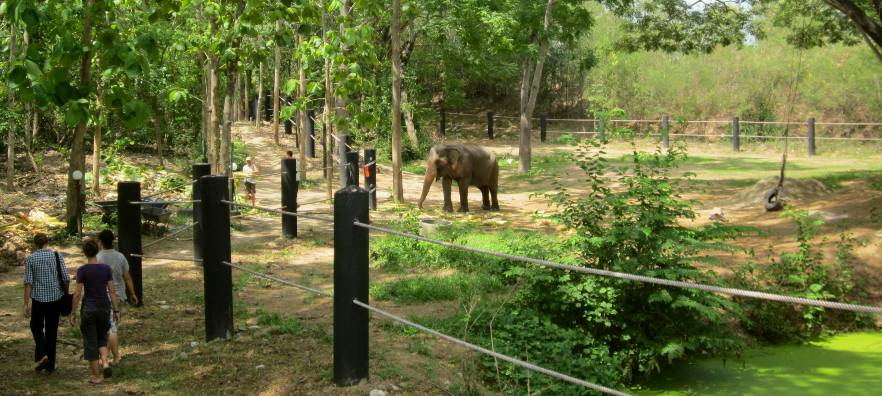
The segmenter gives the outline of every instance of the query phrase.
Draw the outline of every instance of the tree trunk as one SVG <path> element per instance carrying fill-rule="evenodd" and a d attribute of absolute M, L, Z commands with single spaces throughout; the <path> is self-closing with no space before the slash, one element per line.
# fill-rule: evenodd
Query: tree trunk
<path fill-rule="evenodd" d="M 404 202 L 401 149 L 401 76 L 400 29 L 401 7 L 401 0 L 393 0 L 391 28 L 392 84 L 392 151 L 393 173 L 393 198 L 396 203 L 400 204 Z"/>
<path fill-rule="evenodd" d="M 548 0 L 545 15 L 543 29 L 545 33 L 539 36 L 539 50 L 536 61 L 536 65 L 533 69 L 532 82 L 529 83 L 532 60 L 527 56 L 524 67 L 524 74 L 522 77 L 520 119 L 519 164 L 519 173 L 525 173 L 529 171 L 531 167 L 531 119 L 535 106 L 539 91 L 544 63 L 547 56 L 549 44 L 547 37 L 551 29 L 552 21 L 552 12 L 555 0 Z"/>
<path fill-rule="evenodd" d="M 224 174 L 229 177 L 232 176 L 232 155 L 231 150 L 232 146 L 231 133 L 233 110 L 233 101 L 235 94 L 235 86 L 233 82 L 235 75 L 233 72 L 227 72 L 228 81 L 224 98 L 223 113 L 223 118 L 220 153 L 221 161 L 224 167 Z M 235 66 L 228 65 L 228 67 L 235 68 Z"/>
<path fill-rule="evenodd" d="M 244 108 L 244 120 L 248 122 L 248 118 L 250 115 L 250 82 L 252 75 L 250 68 L 246 70 L 245 75 L 243 92 Z"/>
<path fill-rule="evenodd" d="M 307 139 L 311 139 L 315 138 L 308 135 L 307 122 L 314 122 L 307 119 L 307 113 L 308 107 L 299 111 L 299 134 L 300 132 L 299 160 L 301 176 L 301 180 L 305 181 L 307 178 L 307 157 L 306 153 Z M 298 76 L 299 82 L 298 97 L 305 104 L 306 92 L 306 66 L 301 59 L 298 63 Z M 303 39 L 302 34 L 298 34 L 298 45 L 302 45 Z M 314 140 L 311 144 L 315 147 Z"/>
<path fill-rule="evenodd" d="M 408 138 L 411 145 L 415 149 L 419 147 L 419 144 L 417 132 L 414 121 L 413 112 L 413 106 L 411 105 L 406 87 L 401 87 L 401 106 L 404 118 Z"/>
<path fill-rule="evenodd" d="M 241 91 L 241 74 L 237 73 L 235 77 L 235 87 L 233 101 L 233 119 L 236 123 L 241 120 L 241 98 L 242 100 Z"/>
<path fill-rule="evenodd" d="M 257 93 L 257 100 L 255 108 L 255 127 L 257 128 L 257 132 L 259 133 L 262 119 L 265 113 L 262 108 L 263 104 L 264 95 L 263 94 L 263 64 L 261 61 L 259 64 L 258 80 Z"/>
<path fill-rule="evenodd" d="M 27 157 L 34 171 L 38 175 L 42 174 L 33 156 L 33 128 L 36 128 L 35 123 L 31 123 L 34 118 L 33 105 L 27 104 L 25 110 L 26 119 L 25 124 L 25 132 L 24 145 Z"/>
<path fill-rule="evenodd" d="M 161 110 L 158 101 L 155 96 L 152 97 L 153 117 L 153 122 L 155 137 L 155 148 L 160 161 L 160 167 L 164 167 L 163 142 Z"/>
<path fill-rule="evenodd" d="M 83 180 L 76 181 L 72 175 L 75 170 L 81 172 L 85 170 L 84 142 L 88 120 L 83 119 L 77 124 L 71 144 L 66 195 L 66 212 L 65 216 L 68 232 L 73 233 L 78 230 L 78 215 L 83 212 L 83 201 L 80 197 L 80 192 Z M 80 79 L 80 86 L 84 87 L 89 85 L 91 81 L 92 39 L 92 20 L 91 9 L 93 0 L 83 0 L 84 5 L 83 24 L 83 39 L 82 43 L 84 50 L 81 60 Z"/>
<path fill-rule="evenodd" d="M 13 120 L 14 110 L 14 90 L 7 86 L 7 103 L 8 109 L 7 120 L 7 191 L 10 192 L 14 190 L 15 137 L 15 124 Z M 16 31 L 15 24 L 10 24 L 9 61 L 9 65 L 13 65 L 16 55 Z"/>
<path fill-rule="evenodd" d="M 98 197 L 100 193 L 101 150 L 102 138 L 101 107 L 99 98 L 98 109 L 96 116 L 97 121 L 95 125 L 93 140 L 92 167 L 92 189 L 95 196 Z"/>
<path fill-rule="evenodd" d="M 276 42 L 274 52 L 274 65 L 273 88 L 273 128 L 274 140 L 276 145 L 280 144 L 279 134 L 280 112 L 280 79 L 281 57 L 281 47 Z M 282 22 L 278 19 L 275 24 L 275 30 L 278 34 Z"/>
<path fill-rule="evenodd" d="M 208 120 L 206 138 L 209 163 L 212 164 L 213 174 L 220 174 L 223 170 L 219 154 L 219 130 L 218 132 L 219 121 L 217 105 L 218 91 L 218 72 L 217 57 L 212 54 L 209 60 L 208 70 L 209 74 L 208 78 L 209 82 L 209 94 L 206 100 L 208 104 Z"/>
<path fill-rule="evenodd" d="M 323 146 L 323 156 L 327 165 L 326 173 L 327 177 L 326 180 L 327 194 L 329 199 L 333 197 L 334 164 L 333 159 L 333 135 L 335 131 L 333 127 L 331 116 L 331 112 L 334 108 L 334 89 L 331 77 L 331 69 L 333 66 L 331 58 L 326 56 L 324 65 L 325 99 L 325 107 L 323 113 L 323 123 L 326 129 L 326 139 Z M 329 16 L 327 10 L 326 0 L 322 0 L 322 22 L 323 40 L 324 44 L 328 44 Z"/>

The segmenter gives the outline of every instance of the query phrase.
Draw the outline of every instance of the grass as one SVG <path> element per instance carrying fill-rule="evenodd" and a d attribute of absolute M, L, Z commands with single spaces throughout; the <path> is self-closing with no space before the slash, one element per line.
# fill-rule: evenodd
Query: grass
<path fill-rule="evenodd" d="M 758 348 L 750 351 L 744 357 L 744 363 L 712 359 L 695 362 L 677 367 L 670 367 L 645 384 L 639 394 L 673 396 L 700 394 L 729 395 L 785 395 L 805 396 L 839 394 L 858 395 L 877 395 L 882 385 L 882 332 L 840 334 L 827 340 L 806 345 L 789 345 Z"/>
<path fill-rule="evenodd" d="M 463 297 L 495 291 L 502 287 L 502 283 L 498 277 L 480 273 L 470 274 L 457 273 L 452 275 L 444 276 L 425 276 L 399 280 L 377 284 L 371 287 L 370 294 L 372 298 L 379 300 L 390 300 L 399 304 L 412 304 L 430 302 L 455 300 Z"/>
<path fill-rule="evenodd" d="M 272 334 L 290 334 L 294 335 L 302 333 L 304 330 L 304 326 L 302 322 L 295 318 L 288 318 L 276 313 L 272 313 L 259 310 L 257 314 L 257 325 L 270 327 L 272 330 Z"/>

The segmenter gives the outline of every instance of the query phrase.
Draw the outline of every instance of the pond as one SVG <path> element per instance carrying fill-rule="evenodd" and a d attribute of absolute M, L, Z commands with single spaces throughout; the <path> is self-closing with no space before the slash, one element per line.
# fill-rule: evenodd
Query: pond
<path fill-rule="evenodd" d="M 838 335 L 824 340 L 803 345 L 793 345 L 762 347 L 748 351 L 743 362 L 728 360 L 725 364 L 721 358 L 694 362 L 668 369 L 633 392 L 640 395 L 660 395 L 667 396 L 690 395 L 774 395 L 778 396 L 795 395 L 802 396 L 825 395 L 882 395 L 882 332 L 862 332 Z"/>

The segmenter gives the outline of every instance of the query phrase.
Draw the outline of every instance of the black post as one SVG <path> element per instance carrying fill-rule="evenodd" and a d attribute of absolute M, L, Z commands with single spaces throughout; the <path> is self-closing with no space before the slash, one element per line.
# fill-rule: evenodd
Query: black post
<path fill-rule="evenodd" d="M 446 135 L 446 110 L 442 107 L 440 111 L 440 121 L 439 136 L 441 137 L 445 137 Z"/>
<path fill-rule="evenodd" d="M 376 191 L 377 187 L 376 174 L 376 149 L 366 149 L 364 151 L 364 159 L 365 187 L 369 194 L 369 206 L 372 211 L 377 209 Z"/>
<path fill-rule="evenodd" d="M 489 139 L 492 140 L 494 139 L 494 112 L 492 111 L 488 111 L 487 114 L 487 130 Z"/>
<path fill-rule="evenodd" d="M 306 149 L 306 155 L 310 158 L 316 158 L 315 147 L 315 117 L 314 110 L 307 110 L 307 121 L 306 130 L 307 132 L 304 144 Z"/>
<path fill-rule="evenodd" d="M 220 201 L 228 199 L 227 176 L 207 176 L 200 179 L 202 208 L 200 222 L 203 226 L 205 242 L 202 247 L 204 282 L 204 299 L 206 342 L 217 338 L 228 339 L 233 335 L 233 304 L 231 268 L 222 262 L 231 260 L 230 225 L 230 212 L 229 205 Z"/>
<path fill-rule="evenodd" d="M 193 255 L 194 259 L 202 259 L 202 245 L 203 231 L 202 224 L 198 221 L 201 217 L 202 206 L 199 201 L 201 197 L 201 185 L 198 181 L 204 176 L 210 175 L 211 171 L 211 164 L 203 163 L 192 165 L 192 180 L 197 181 L 192 184 L 192 192 L 191 199 L 194 200 L 193 207 L 192 219 L 195 224 L 193 228 Z"/>
<path fill-rule="evenodd" d="M 368 304 L 369 276 L 369 233 L 367 229 L 352 225 L 357 220 L 364 223 L 369 223 L 368 208 L 368 192 L 356 186 L 346 186 L 335 193 L 334 200 L 334 341 L 334 381 L 339 386 L 350 386 L 368 378 L 369 356 L 369 319 L 367 310 L 353 304 L 354 298 Z"/>
<path fill-rule="evenodd" d="M 662 136 L 662 145 L 665 150 L 668 150 L 670 146 L 669 131 L 669 118 L 668 114 L 664 114 L 662 118 L 661 132 Z"/>
<path fill-rule="evenodd" d="M 297 179 L 297 163 L 296 159 L 286 158 L 282 160 L 281 168 L 283 172 L 281 176 L 282 190 L 282 210 L 290 212 L 297 212 L 297 198 L 299 187 L 299 183 Z M 282 226 L 284 238 L 292 239 L 297 237 L 297 217 L 293 216 L 288 216 L 282 215 Z"/>
<path fill-rule="evenodd" d="M 285 121 L 284 119 L 284 133 L 287 135 L 291 135 L 293 130 L 293 123 L 290 119 L 286 119 Z"/>
<path fill-rule="evenodd" d="M 328 179 L 328 162 L 329 158 L 328 151 L 327 129 L 325 124 L 323 122 L 322 129 L 322 137 L 323 155 L 322 162 L 323 174 L 323 178 Z"/>
<path fill-rule="evenodd" d="M 359 153 L 356 151 L 346 152 L 345 162 L 345 166 L 343 167 L 345 184 L 347 186 L 359 186 Z"/>
<path fill-rule="evenodd" d="M 733 152 L 740 152 L 740 129 L 739 116 L 733 117 L 732 125 L 733 147 Z"/>
<path fill-rule="evenodd" d="M 808 155 L 812 156 L 816 155 L 815 127 L 815 122 L 816 122 L 814 117 L 808 119 Z"/>
<path fill-rule="evenodd" d="M 139 302 L 138 306 L 142 306 L 144 302 L 142 276 L 142 258 L 133 256 L 131 254 L 142 254 L 141 224 L 141 206 L 130 202 L 141 202 L 141 190 L 139 182 L 119 182 L 117 186 L 118 194 L 117 202 L 118 214 L 118 249 L 126 258 L 129 264 L 129 272 L 132 279 L 134 290 Z"/>
<path fill-rule="evenodd" d="M 349 172 L 348 167 L 348 159 L 347 154 L 349 151 L 349 147 L 351 139 L 349 135 L 345 134 L 337 134 L 339 139 L 335 142 L 337 143 L 338 156 L 340 163 L 340 170 L 339 175 L 341 186 L 349 185 L 348 182 L 349 178 L 347 174 Z"/>
<path fill-rule="evenodd" d="M 547 116 L 543 114 L 540 118 L 540 142 L 544 143 L 545 141 L 546 143 L 547 129 Z"/>

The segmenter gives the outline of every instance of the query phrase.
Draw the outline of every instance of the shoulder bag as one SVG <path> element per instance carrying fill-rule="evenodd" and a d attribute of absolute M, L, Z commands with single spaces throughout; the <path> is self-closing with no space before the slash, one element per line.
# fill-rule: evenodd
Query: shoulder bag
<path fill-rule="evenodd" d="M 63 316 L 67 316 L 71 314 L 73 296 L 69 292 L 69 282 L 64 282 L 59 254 L 56 250 L 55 254 L 56 270 L 59 286 L 63 294 L 63 296 L 57 301 L 60 313 Z"/>

